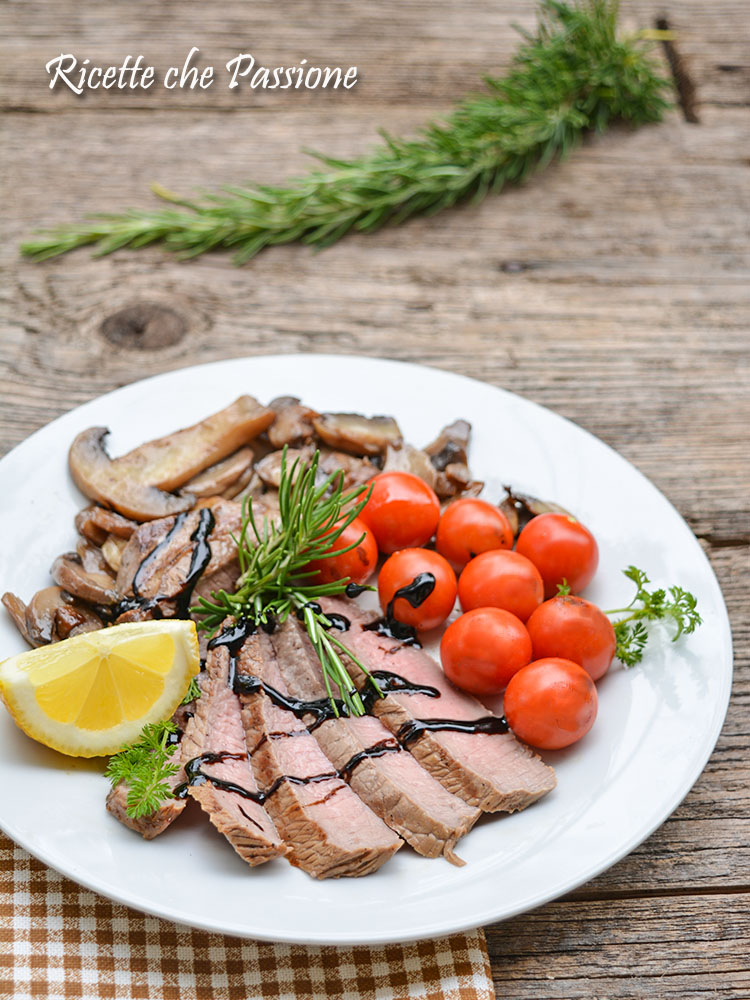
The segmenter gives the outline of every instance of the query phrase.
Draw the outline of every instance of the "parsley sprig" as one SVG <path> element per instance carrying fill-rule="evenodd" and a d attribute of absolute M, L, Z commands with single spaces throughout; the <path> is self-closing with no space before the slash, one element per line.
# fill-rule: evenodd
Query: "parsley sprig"
<path fill-rule="evenodd" d="M 179 764 L 174 758 L 174 746 L 169 737 L 177 732 L 177 725 L 170 720 L 145 725 L 138 741 L 126 747 L 110 759 L 105 773 L 114 787 L 124 781 L 128 788 L 126 807 L 127 814 L 134 819 L 156 812 L 163 801 L 174 797 L 168 780 L 179 771 Z"/>
<path fill-rule="evenodd" d="M 527 33 L 506 76 L 485 78 L 486 91 L 460 101 L 445 120 L 427 124 L 414 140 L 383 134 L 383 142 L 370 153 L 350 161 L 313 153 L 322 166 L 285 184 L 232 187 L 187 200 L 155 184 L 151 189 L 167 203 L 159 208 L 98 215 L 84 221 L 47 230 L 21 246 L 22 252 L 40 261 L 85 245 L 96 245 L 96 255 L 158 243 L 183 258 L 229 248 L 240 265 L 267 247 L 297 241 L 325 248 L 351 231 L 372 232 L 387 224 L 398 224 L 416 215 L 433 214 L 470 198 L 477 202 L 509 185 L 518 184 L 574 148 L 587 131 L 601 132 L 618 119 L 636 126 L 660 120 L 669 105 L 665 97 L 668 84 L 642 46 L 655 34 L 647 31 L 630 37 L 617 36 L 617 0 L 582 0 L 570 3 L 541 0 L 537 33 Z"/>
<path fill-rule="evenodd" d="M 641 661 L 650 635 L 645 623 L 657 621 L 671 622 L 675 629 L 672 641 L 677 641 L 681 635 L 691 634 L 703 621 L 697 610 L 697 600 L 694 595 L 678 586 L 648 591 L 647 586 L 651 581 L 644 571 L 631 565 L 622 573 L 636 585 L 636 592 L 631 602 L 625 607 L 605 611 L 609 617 L 624 613 L 625 617 L 614 620 L 613 625 L 617 643 L 615 656 L 628 668 Z"/>

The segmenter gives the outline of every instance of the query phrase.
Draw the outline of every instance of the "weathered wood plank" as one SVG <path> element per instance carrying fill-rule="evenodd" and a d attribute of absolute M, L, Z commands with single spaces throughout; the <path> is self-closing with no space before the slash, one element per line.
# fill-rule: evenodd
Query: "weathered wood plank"
<path fill-rule="evenodd" d="M 402 0 L 356 5 L 340 0 L 320 5 L 309 0 L 296 4 L 293 18 L 272 0 L 248 4 L 232 0 L 210 8 L 196 0 L 183 0 L 178 7 L 136 0 L 125 7 L 85 0 L 74 7 L 34 1 L 0 6 L 0 52 L 4 66 L 3 107 L 56 111 L 78 108 L 264 108 L 275 110 L 305 106 L 335 110 L 366 104 L 446 103 L 478 85 L 481 75 L 504 67 L 519 42 L 513 23 L 528 29 L 535 25 L 535 5 L 525 0 L 506 0 L 499 4 Z M 699 82 L 698 97 L 703 103 L 747 104 L 750 79 L 750 54 L 746 45 L 747 7 L 743 0 L 725 0 L 719 5 L 693 0 L 634 0 L 622 6 L 625 28 L 653 27 L 656 17 L 667 14 L 691 73 Z M 65 51 L 90 60 L 92 65 L 118 64 L 126 54 L 142 54 L 162 75 L 170 65 L 180 66 L 193 45 L 201 50 L 202 65 L 215 65 L 218 79 L 208 91 L 166 91 L 159 83 L 144 91 L 93 91 L 81 99 L 64 86 L 50 92 L 45 63 Z M 225 63 L 240 51 L 253 52 L 259 64 L 289 66 L 306 57 L 309 65 L 358 66 L 360 83 L 350 92 L 228 90 Z"/>
<path fill-rule="evenodd" d="M 548 905 L 524 916 L 485 929 L 498 997 L 526 1000 L 642 1000 L 648 998 L 684 1000 L 706 1000 L 747 997 L 750 992 L 750 974 L 747 957 L 750 952 L 750 923 L 747 917 L 750 894 L 694 896 L 591 903 L 565 901 Z"/>

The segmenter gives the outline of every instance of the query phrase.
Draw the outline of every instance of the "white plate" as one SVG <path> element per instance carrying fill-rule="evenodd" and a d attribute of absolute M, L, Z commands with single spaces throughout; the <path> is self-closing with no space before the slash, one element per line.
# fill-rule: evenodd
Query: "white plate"
<path fill-rule="evenodd" d="M 160 838 L 148 844 L 119 824 L 103 809 L 107 786 L 100 763 L 68 759 L 30 741 L 0 711 L 0 759 L 3 763 L 0 827 L 31 853 L 83 885 L 141 910 L 213 931 L 295 943 L 354 944 L 420 939 L 481 925 L 530 909 L 576 887 L 628 854 L 670 815 L 700 774 L 718 737 L 727 706 L 732 674 L 731 638 L 725 606 L 713 572 L 690 530 L 668 501 L 631 465 L 588 433 L 547 410 L 497 388 L 450 373 L 396 362 L 353 357 L 301 355 L 238 359 L 186 369 L 132 384 L 76 409 L 36 433 L 0 462 L 0 586 L 27 598 L 48 581 L 47 570 L 56 555 L 74 545 L 73 517 L 83 502 L 67 475 L 66 452 L 76 432 L 95 424 L 111 427 L 110 451 L 115 456 L 149 438 L 189 424 L 247 391 L 264 400 L 294 393 L 316 408 L 396 415 L 409 442 L 425 445 L 446 422 L 461 416 L 474 424 L 471 469 L 487 482 L 486 497 L 499 500 L 502 483 L 556 501 L 577 513 L 598 537 L 601 567 L 586 595 L 606 608 L 629 602 L 632 586 L 619 572 L 630 563 L 643 567 L 657 585 L 677 583 L 696 594 L 704 625 L 685 642 L 655 642 L 641 668 L 612 670 L 599 684 L 600 712 L 596 725 L 580 745 L 545 757 L 557 768 L 558 789 L 520 815 L 485 818 L 459 845 L 467 866 L 456 869 L 443 860 L 425 860 L 405 848 L 370 878 L 317 882 L 280 859 L 251 871 L 194 808 Z M 0 614 L 0 651 L 7 656 L 26 647 L 5 613 Z"/>

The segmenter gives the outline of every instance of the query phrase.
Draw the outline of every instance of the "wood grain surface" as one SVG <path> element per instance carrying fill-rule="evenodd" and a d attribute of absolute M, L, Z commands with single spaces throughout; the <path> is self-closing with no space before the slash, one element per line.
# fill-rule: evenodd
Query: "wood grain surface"
<path fill-rule="evenodd" d="M 727 722 L 707 769 L 673 817 L 629 857 L 569 897 L 487 930 L 500 998 L 746 998 L 750 996 L 750 672 L 749 653 L 750 446 L 750 51 L 746 0 L 640 0 L 622 5 L 627 26 L 650 26 L 662 15 L 677 32 L 677 47 L 697 88 L 699 124 L 688 124 L 678 108 L 659 126 L 589 139 L 569 160 L 502 197 L 368 237 L 352 237 L 320 255 L 298 246 L 272 250 L 239 270 L 221 253 L 185 265 L 153 249 L 92 261 L 85 251 L 38 266 L 17 257 L 17 244 L 36 228 L 94 212 L 147 204 L 152 180 L 182 193 L 250 179 L 274 180 L 305 168 L 305 145 L 348 156 L 376 142 L 378 128 L 410 133 L 507 61 L 516 43 L 509 22 L 532 25 L 534 4 L 520 0 L 295 3 L 294 14 L 273 0 L 108 4 L 85 0 L 0 5 L 3 225 L 0 354 L 0 452 L 75 405 L 142 376 L 221 357 L 305 350 L 378 355 L 417 361 L 484 379 L 550 407 L 601 437 L 650 477 L 686 518 L 708 552 L 727 599 L 734 632 L 737 676 Z M 43 64 L 63 50 L 106 63 L 140 51 L 162 71 L 194 45 L 216 65 L 244 49 L 264 63 L 314 61 L 360 67 L 360 83 L 350 93 L 234 94 L 219 85 L 203 93 L 90 94 L 50 91 Z M 166 330 L 175 343 L 158 348 Z"/>

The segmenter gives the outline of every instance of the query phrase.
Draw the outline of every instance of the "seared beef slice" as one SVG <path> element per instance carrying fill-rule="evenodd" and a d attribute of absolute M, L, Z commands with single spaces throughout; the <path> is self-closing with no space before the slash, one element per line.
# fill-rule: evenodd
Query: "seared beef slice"
<path fill-rule="evenodd" d="M 449 792 L 419 764 L 415 758 L 401 747 L 391 732 L 374 716 L 359 718 L 332 718 L 313 728 L 313 734 L 325 754 L 364 802 L 419 853 L 428 857 L 443 855 L 454 863 L 461 863 L 453 851 L 457 840 L 472 827 L 481 812 Z M 310 702 L 326 696 L 319 662 L 302 625 L 291 616 L 272 636 L 280 670 L 289 694 Z"/>
<path fill-rule="evenodd" d="M 146 607 L 125 611 L 117 621 L 140 620 L 145 618 L 174 616 L 180 601 L 188 605 L 195 602 L 200 595 L 208 595 L 213 590 L 232 589 L 239 573 L 236 555 L 237 549 L 231 534 L 238 530 L 241 522 L 241 506 L 229 500 L 213 499 L 185 513 L 144 523 L 134 532 L 123 551 L 116 583 L 117 592 L 125 597 L 136 597 L 145 602 Z M 194 563 L 196 544 L 193 538 L 206 515 L 205 510 L 209 510 L 213 522 L 207 535 L 210 557 L 199 578 L 192 581 L 192 593 L 185 593 L 185 586 Z M 155 615 L 149 602 L 157 601 L 159 610 Z"/>
<path fill-rule="evenodd" d="M 218 831 L 224 835 L 240 856 L 252 866 L 261 864 L 286 851 L 271 819 L 261 804 L 253 799 L 260 795 L 248 757 L 238 699 L 228 684 L 229 654 L 224 647 L 209 651 L 207 663 L 208 677 L 201 698 L 197 701 L 195 715 L 189 721 L 182 742 L 182 758 L 191 781 L 187 791 L 201 805 Z"/>
<path fill-rule="evenodd" d="M 258 783 L 267 792 L 266 805 L 287 845 L 290 862 L 317 878 L 366 875 L 378 869 L 401 846 L 401 841 L 354 793 L 324 754 L 301 720 L 278 704 L 272 693 L 287 694 L 269 637 L 262 631 L 248 637 L 237 655 L 236 668 L 241 687 L 252 689 L 252 678 L 259 678 L 265 687 L 240 695 L 247 742 Z"/>
<path fill-rule="evenodd" d="M 553 770 L 510 733 L 490 734 L 427 730 L 408 744 L 408 749 L 441 784 L 467 802 L 487 812 L 505 811 L 512 812 L 525 808 L 555 787 L 556 781 Z M 346 644 L 370 671 L 380 670 L 396 674 L 415 685 L 430 687 L 439 691 L 439 698 L 422 693 L 393 693 L 374 701 L 373 712 L 395 734 L 405 731 L 401 728 L 415 720 L 445 719 L 465 721 L 492 715 L 479 701 L 452 685 L 436 662 L 422 650 L 407 646 L 362 627 L 373 619 L 352 602 L 328 599 L 321 602 L 325 609 L 345 615 L 351 620 L 351 628 L 346 634 Z"/>

